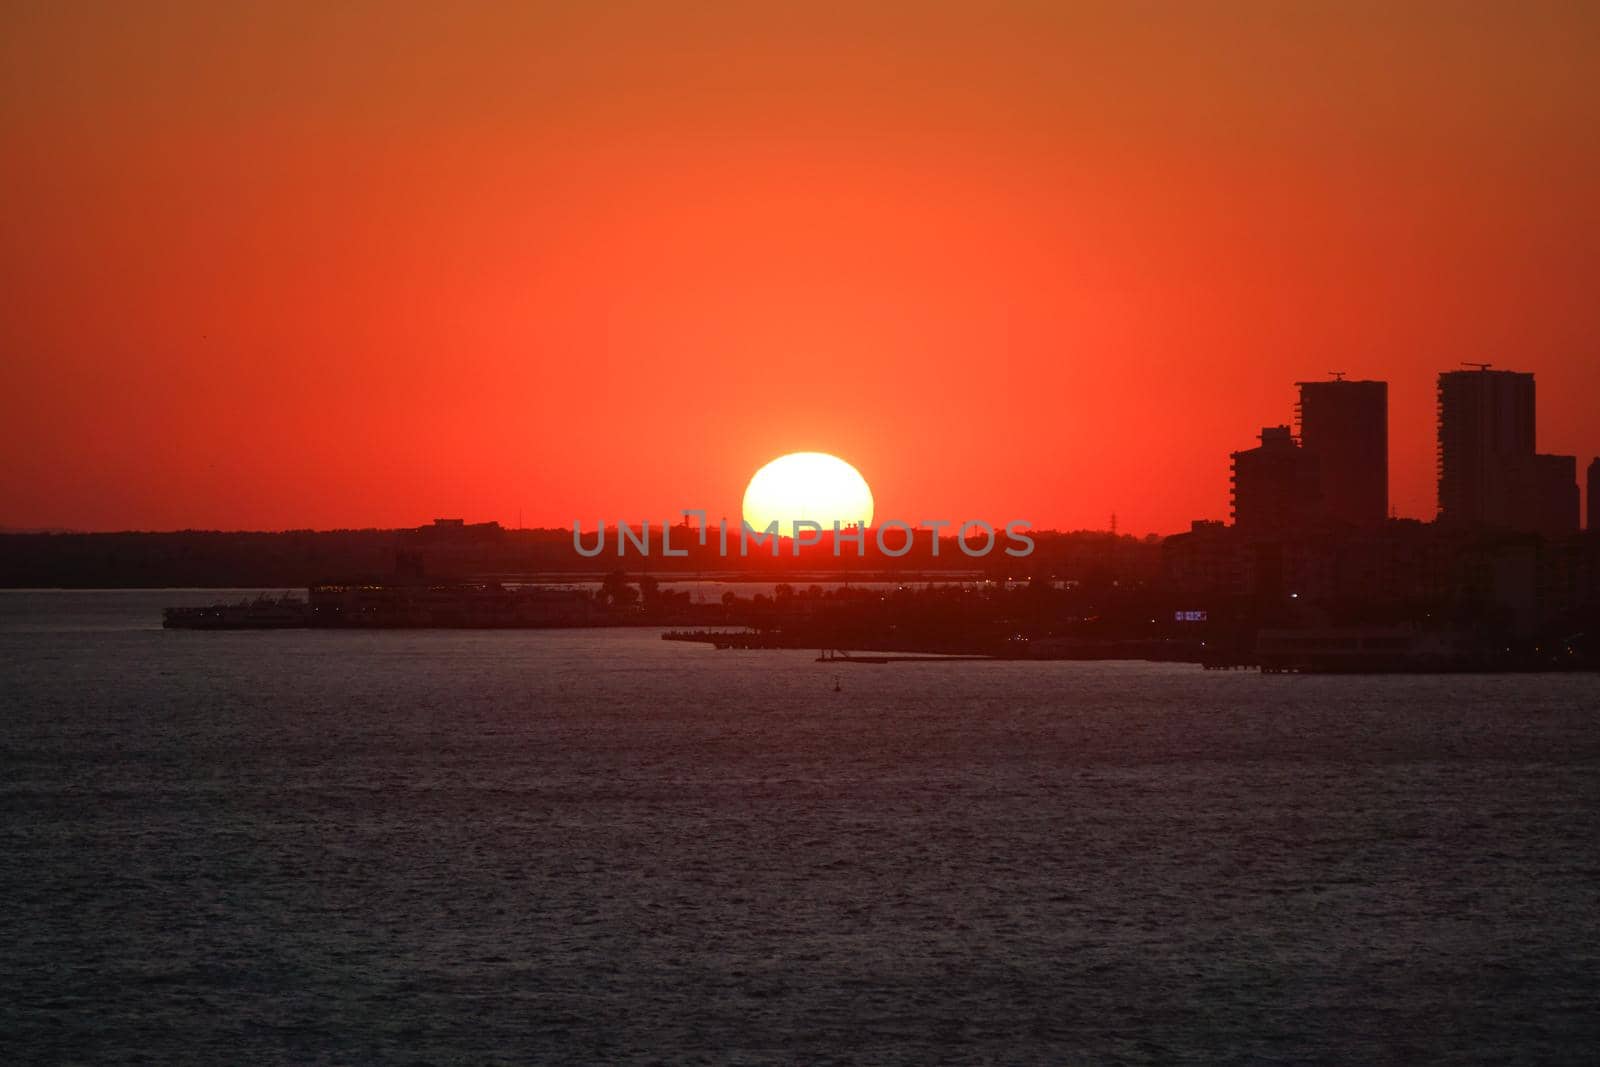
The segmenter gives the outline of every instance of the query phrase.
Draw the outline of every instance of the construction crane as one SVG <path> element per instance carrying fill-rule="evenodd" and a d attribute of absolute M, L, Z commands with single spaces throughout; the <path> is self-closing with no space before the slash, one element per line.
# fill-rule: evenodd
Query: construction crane
<path fill-rule="evenodd" d="M 1492 366 L 1492 363 L 1482 362 L 1483 363 L 1476 362 L 1462 361 L 1460 365 L 1467 367 L 1475 367 L 1481 371 L 1485 371 Z"/>

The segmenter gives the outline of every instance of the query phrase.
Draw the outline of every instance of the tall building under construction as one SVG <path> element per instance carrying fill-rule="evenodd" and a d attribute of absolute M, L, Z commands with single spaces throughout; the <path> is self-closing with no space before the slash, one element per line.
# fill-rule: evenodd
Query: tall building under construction
<path fill-rule="evenodd" d="M 1332 380 L 1297 383 L 1299 393 L 1298 412 L 1300 445 L 1317 466 L 1321 512 L 1324 516 L 1350 525 L 1369 526 L 1383 523 L 1389 508 L 1388 457 L 1388 401 L 1386 381 L 1347 380 L 1340 376 Z"/>

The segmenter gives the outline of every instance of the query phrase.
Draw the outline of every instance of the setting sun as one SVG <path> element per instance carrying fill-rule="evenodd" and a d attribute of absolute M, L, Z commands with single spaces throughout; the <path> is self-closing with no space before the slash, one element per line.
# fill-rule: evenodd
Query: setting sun
<path fill-rule="evenodd" d="M 763 466 L 752 478 L 743 497 L 743 518 L 753 529 L 760 530 L 777 520 L 780 533 L 792 536 L 795 522 L 801 520 L 816 522 L 825 530 L 831 530 L 835 521 L 842 527 L 854 525 L 869 527 L 873 516 L 873 497 L 867 482 L 855 468 L 845 461 L 826 453 L 800 452 L 780 457 Z"/>

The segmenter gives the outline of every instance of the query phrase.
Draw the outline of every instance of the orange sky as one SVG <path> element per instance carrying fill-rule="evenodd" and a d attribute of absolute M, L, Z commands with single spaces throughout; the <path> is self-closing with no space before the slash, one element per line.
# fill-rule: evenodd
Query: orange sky
<path fill-rule="evenodd" d="M 8 4 L 0 15 L 0 526 L 95 528 L 410 526 L 440 514 L 547 525 L 702 508 L 733 515 L 749 474 L 775 454 L 809 448 L 845 456 L 873 483 L 880 518 L 1026 518 L 1038 525 L 1168 532 L 1227 512 L 1228 453 L 1292 414 L 1293 381 L 1337 369 L 1391 381 L 1391 499 L 1402 515 L 1433 516 L 1433 376 L 1469 359 L 1538 373 L 1540 449 L 1592 457 L 1600 448 L 1600 8 L 1592 4 L 939 4 L 919 3 L 442 5 Z"/>

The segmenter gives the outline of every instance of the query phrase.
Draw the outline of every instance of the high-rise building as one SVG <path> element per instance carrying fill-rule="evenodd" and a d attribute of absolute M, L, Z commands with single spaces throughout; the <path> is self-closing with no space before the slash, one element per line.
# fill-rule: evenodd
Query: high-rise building
<path fill-rule="evenodd" d="M 1255 533 L 1276 533 L 1297 527 L 1315 514 L 1320 504 L 1316 461 L 1294 441 L 1289 425 L 1262 428 L 1259 447 L 1232 453 L 1233 521 L 1240 530 Z"/>
<path fill-rule="evenodd" d="M 1498 527 L 1560 536 L 1577 529 L 1576 457 L 1537 455 L 1534 375 L 1530 373 L 1481 369 L 1445 372 L 1438 378 L 1438 491 L 1439 521 L 1453 525 Z"/>
<path fill-rule="evenodd" d="M 1330 518 L 1360 526 L 1382 524 L 1388 513 L 1387 382 L 1338 378 L 1334 380 L 1297 383 L 1300 396 L 1298 407 L 1301 446 L 1318 464 L 1322 513 Z"/>
<path fill-rule="evenodd" d="M 1524 458 L 1535 453 L 1535 399 L 1533 374 L 1485 369 L 1440 373 L 1438 380 L 1438 504 L 1440 521 L 1451 524 L 1510 526 L 1514 517 L 1514 489 Z"/>
<path fill-rule="evenodd" d="M 1600 457 L 1596 457 L 1587 468 L 1586 501 L 1587 512 L 1586 527 L 1591 532 L 1600 531 Z"/>

